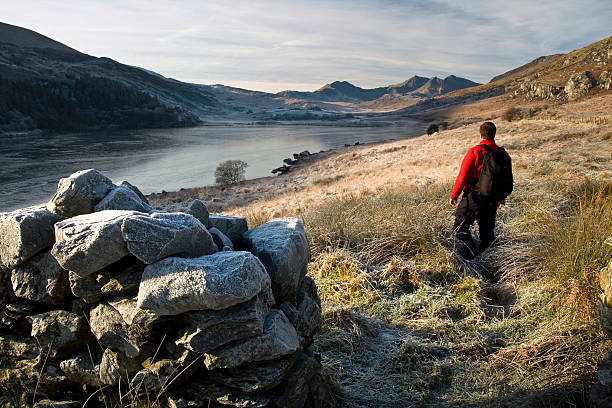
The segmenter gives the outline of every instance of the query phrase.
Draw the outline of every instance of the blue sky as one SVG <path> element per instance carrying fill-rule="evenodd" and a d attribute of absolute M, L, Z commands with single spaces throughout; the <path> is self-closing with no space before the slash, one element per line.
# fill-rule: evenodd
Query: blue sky
<path fill-rule="evenodd" d="M 313 90 L 335 80 L 347 80 L 356 85 L 369 88 L 401 82 L 414 75 L 444 77 L 452 74 L 480 82 L 487 82 L 492 77 L 543 55 L 571 51 L 612 35 L 612 0 L 554 1 L 493 0 L 485 1 L 355 0 L 315 1 L 171 0 L 61 0 L 0 0 L 0 21 L 29 28 L 88 54 L 109 57 L 123 63 L 142 67 L 179 80 L 205 84 L 219 83 L 251 89 L 275 92 L 288 89 Z"/>

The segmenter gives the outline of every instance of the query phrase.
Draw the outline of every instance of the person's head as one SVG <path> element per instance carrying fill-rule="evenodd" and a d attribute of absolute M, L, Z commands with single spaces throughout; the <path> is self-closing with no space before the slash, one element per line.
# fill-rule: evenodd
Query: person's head
<path fill-rule="evenodd" d="M 480 127 L 480 134 L 482 139 L 494 140 L 496 132 L 496 126 L 491 122 L 488 121 L 483 123 Z"/>

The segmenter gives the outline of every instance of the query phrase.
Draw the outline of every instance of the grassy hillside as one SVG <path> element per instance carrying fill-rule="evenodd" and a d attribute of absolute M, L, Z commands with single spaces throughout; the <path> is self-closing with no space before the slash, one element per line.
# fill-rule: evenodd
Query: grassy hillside
<path fill-rule="evenodd" d="M 585 406 L 599 361 L 612 345 L 601 330 L 596 309 L 598 290 L 597 271 L 611 258 L 602 241 L 612 234 L 612 132 L 609 119 L 610 96 L 593 101 L 565 105 L 554 118 L 533 117 L 507 123 L 493 105 L 477 104 L 470 107 L 484 119 L 492 119 L 498 124 L 498 142 L 512 154 L 517 187 L 498 216 L 496 245 L 471 262 L 455 255 L 452 235 L 453 209 L 447 203 L 451 185 L 465 151 L 478 142 L 478 122 L 430 136 L 347 150 L 280 177 L 254 181 L 223 189 L 196 189 L 153 199 L 156 206 L 179 209 L 184 202 L 197 195 L 218 210 L 248 216 L 250 228 L 277 216 L 299 216 L 304 220 L 313 250 L 309 273 L 316 280 L 324 305 L 324 325 L 315 342 L 328 369 L 346 391 L 343 407 L 454 406 Z M 495 284 L 482 279 L 482 273 L 495 275 Z"/>

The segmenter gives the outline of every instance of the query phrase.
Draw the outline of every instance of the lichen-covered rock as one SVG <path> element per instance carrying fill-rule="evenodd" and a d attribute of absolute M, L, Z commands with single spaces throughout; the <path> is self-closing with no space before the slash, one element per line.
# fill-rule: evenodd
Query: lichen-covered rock
<path fill-rule="evenodd" d="M 126 217 L 139 213 L 128 211 L 109 210 L 85 215 L 81 215 L 55 224 L 55 232 L 56 242 L 51 252 L 63 268 L 76 273 L 81 276 L 86 276 L 118 261 L 129 253 L 121 232 L 121 225 Z"/>
<path fill-rule="evenodd" d="M 90 313 L 90 321 L 91 331 L 102 346 L 140 361 L 144 360 L 149 352 L 153 352 L 155 348 L 154 340 L 148 335 L 137 325 L 130 325 L 126 324 L 121 315 L 115 308 L 106 303 L 101 303 L 93 308 Z"/>
<path fill-rule="evenodd" d="M 262 393 L 275 387 L 281 383 L 291 368 L 298 358 L 300 354 L 297 353 L 277 360 L 258 362 L 254 362 L 234 368 L 213 370 L 208 373 L 209 378 L 218 383 L 245 393 Z"/>
<path fill-rule="evenodd" d="M 171 385 L 176 385 L 190 376 L 190 374 L 199 369 L 201 364 L 197 365 L 200 359 L 199 355 L 189 352 L 185 352 L 178 360 L 164 359 L 153 363 L 137 373 L 134 376 L 130 384 L 131 389 L 141 393 L 144 392 L 155 393 L 163 388 L 167 388 Z"/>
<path fill-rule="evenodd" d="M 192 259 L 174 258 L 167 258 L 146 267 L 140 284 L 138 296 L 138 307 L 151 311 L 159 316 L 181 314 L 189 311 L 210 309 L 219 310 L 250 300 L 268 285 L 269 277 L 260 261 L 249 252 L 231 252 L 227 251 Z"/>
<path fill-rule="evenodd" d="M 147 213 L 155 211 L 149 204 L 142 200 L 134 190 L 126 186 L 117 186 L 109 193 L 94 207 L 94 211 L 115 210 L 130 210 Z"/>
<path fill-rule="evenodd" d="M 198 199 L 194 199 L 188 206 L 184 212 L 193 216 L 197 219 L 207 228 L 209 227 L 209 213 L 208 209 L 204 203 Z"/>
<path fill-rule="evenodd" d="M 70 380 L 76 383 L 90 385 L 95 387 L 99 387 L 103 384 L 100 380 L 99 372 L 100 370 L 98 361 L 93 361 L 94 357 L 92 353 L 84 352 L 65 360 L 60 363 L 60 368 L 66 377 Z M 99 361 L 99 352 L 98 354 L 98 359 Z"/>
<path fill-rule="evenodd" d="M 280 218 L 261 225 L 243 234 L 243 240 L 247 248 L 261 260 L 271 278 L 274 296 L 277 301 L 288 300 L 293 300 L 296 294 L 301 281 L 307 271 L 307 265 L 310 259 L 310 249 L 302 222 L 296 218 Z"/>
<path fill-rule="evenodd" d="M 26 301 L 18 302 L 17 301 L 6 304 L 0 313 L 0 327 L 11 329 L 15 333 L 31 333 L 31 324 L 26 320 L 30 315 L 34 313 L 35 307 L 33 304 Z"/>
<path fill-rule="evenodd" d="M 591 72 L 587 71 L 580 73 L 571 75 L 566 84 L 564 88 L 564 91 L 569 101 L 575 100 L 579 98 L 587 93 L 595 86 L 596 82 Z"/>
<path fill-rule="evenodd" d="M 0 213 L 0 269 L 11 269 L 27 260 L 38 253 L 52 246 L 55 240 L 54 224 L 62 220 L 63 218 L 46 210 L 43 205 L 35 207 L 30 207 L 7 213 Z"/>
<path fill-rule="evenodd" d="M 218 250 L 210 234 L 198 220 L 189 214 L 179 213 L 154 213 L 150 215 L 140 214 L 127 217 L 123 222 L 122 228 L 123 238 L 127 243 L 127 247 L 130 253 L 145 263 L 151 264 L 161 259 L 171 256 L 178 256 L 191 258 L 214 253 Z"/>
<path fill-rule="evenodd" d="M 306 339 L 312 337 L 321 325 L 321 302 L 317 292 L 317 288 L 315 283 L 310 277 L 306 276 L 302 281 L 296 300 L 297 307 L 289 302 L 282 303 L 280 307 L 294 326 L 301 337 Z"/>
<path fill-rule="evenodd" d="M 211 351 L 204 354 L 204 360 L 206 367 L 210 370 L 218 368 L 230 368 L 237 367 L 246 362 L 273 360 L 299 351 L 300 341 L 295 329 L 281 310 L 277 309 L 273 309 L 265 320 L 263 333 L 240 342 L 230 344 Z"/>
<path fill-rule="evenodd" d="M 68 271 L 63 269 L 49 251 L 36 255 L 24 263 L 15 268 L 12 272 L 11 279 L 13 291 L 15 296 L 35 302 L 50 305 L 60 305 L 66 303 L 69 299 L 70 293 L 68 279 Z"/>
<path fill-rule="evenodd" d="M 249 301 L 221 310 L 208 310 L 188 313 L 183 316 L 189 326 L 180 337 L 176 340 L 176 344 L 194 352 L 203 353 L 231 342 L 257 335 L 263 332 L 264 321 L 274 303 L 274 299 L 268 281 L 267 286 L 263 288 L 259 294 Z"/>
<path fill-rule="evenodd" d="M 212 227 L 208 230 L 219 250 L 228 250 L 233 251 L 234 247 L 232 242 L 228 237 L 215 227 Z"/>
<path fill-rule="evenodd" d="M 60 179 L 56 193 L 47 205 L 47 209 L 56 214 L 66 217 L 73 217 L 78 215 L 90 213 L 94 211 L 94 206 L 100 202 L 115 186 L 111 180 L 95 169 L 87 169 L 75 173 L 66 178 Z"/>
<path fill-rule="evenodd" d="M 612 89 L 612 73 L 608 71 L 602 71 L 600 74 L 598 82 L 598 86 L 602 89 L 607 90 Z"/>
<path fill-rule="evenodd" d="M 81 276 L 73 272 L 69 272 L 70 287 L 74 295 L 91 304 L 99 302 L 101 299 L 126 295 L 137 293 L 143 271 L 146 265 L 134 257 L 129 255 L 124 258 L 98 271 L 86 276 Z"/>
<path fill-rule="evenodd" d="M 18 336 L 8 334 L 6 335 L 0 336 L 0 355 L 6 357 L 11 357 L 21 359 L 34 359 L 38 354 L 38 348 L 36 343 L 33 338 Z"/>
<path fill-rule="evenodd" d="M 39 346 L 41 355 L 49 353 L 49 357 L 60 358 L 72 353 L 77 352 L 89 344 L 94 340 L 89 330 L 89 327 L 85 318 L 63 310 L 55 310 L 35 315 L 29 317 L 32 327 L 31 336 L 35 338 Z"/>
<path fill-rule="evenodd" d="M 103 353 L 99 367 L 99 377 L 102 384 L 113 386 L 118 384 L 121 378 L 122 380 L 127 381 L 135 374 L 142 369 L 142 366 L 134 359 L 113 351 L 109 349 L 105 349 Z"/>
<path fill-rule="evenodd" d="M 238 242 L 239 239 L 243 233 L 247 231 L 248 227 L 246 218 L 213 214 L 209 214 L 209 227 L 213 227 L 218 229 L 230 239 L 234 243 Z"/>
<path fill-rule="evenodd" d="M 123 297 L 125 298 L 115 298 L 108 301 L 109 304 L 119 313 L 126 324 L 133 325 L 135 324 L 140 325 L 146 324 L 156 320 L 157 316 L 151 312 L 137 307 L 137 297 L 130 298 Z"/>

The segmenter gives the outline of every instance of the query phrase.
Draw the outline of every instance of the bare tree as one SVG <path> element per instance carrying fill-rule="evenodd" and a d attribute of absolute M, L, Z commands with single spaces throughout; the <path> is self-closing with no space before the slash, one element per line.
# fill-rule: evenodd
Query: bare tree
<path fill-rule="evenodd" d="M 249 164 L 241 160 L 228 160 L 219 164 L 215 171 L 215 182 L 219 185 L 234 184 L 239 182 L 245 180 L 245 171 Z"/>

